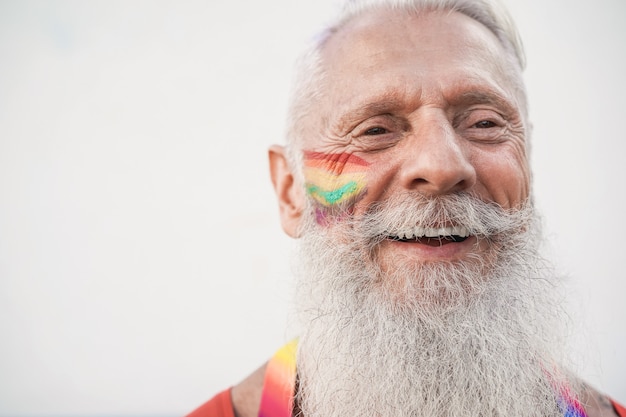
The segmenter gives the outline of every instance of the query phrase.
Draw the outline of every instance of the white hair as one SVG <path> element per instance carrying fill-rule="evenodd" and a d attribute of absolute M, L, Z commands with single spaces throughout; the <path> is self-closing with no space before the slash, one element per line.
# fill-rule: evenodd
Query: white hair
<path fill-rule="evenodd" d="M 459 12 L 479 22 L 494 34 L 507 54 L 507 59 L 520 74 L 517 87 L 523 112 L 526 113 L 526 94 L 521 77 L 521 73 L 525 67 L 525 56 L 520 36 L 514 23 L 508 12 L 498 0 L 346 0 L 343 9 L 330 25 L 313 38 L 312 42 L 296 62 L 295 74 L 288 112 L 287 133 L 287 155 L 296 175 L 300 175 L 301 156 L 298 150 L 304 136 L 305 120 L 323 93 L 321 88 L 325 76 L 322 61 L 322 52 L 329 39 L 349 22 L 356 17 L 372 10 L 399 10 L 412 14 L 428 11 L 442 11 Z"/>

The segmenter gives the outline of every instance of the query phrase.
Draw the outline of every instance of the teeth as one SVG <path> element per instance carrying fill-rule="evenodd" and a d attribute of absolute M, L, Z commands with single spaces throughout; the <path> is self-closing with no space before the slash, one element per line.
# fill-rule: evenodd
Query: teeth
<path fill-rule="evenodd" d="M 412 229 L 405 230 L 397 234 L 397 237 L 401 239 L 412 239 L 424 237 L 431 238 L 437 238 L 441 236 L 451 236 L 453 235 L 463 237 L 468 237 L 470 233 L 466 227 L 460 226 L 455 226 L 453 227 L 429 228 L 420 227 L 416 227 Z"/>

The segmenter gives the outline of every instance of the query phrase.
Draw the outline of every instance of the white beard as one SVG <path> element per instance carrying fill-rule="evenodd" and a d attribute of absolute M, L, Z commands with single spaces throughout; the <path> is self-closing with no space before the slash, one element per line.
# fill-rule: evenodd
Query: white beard
<path fill-rule="evenodd" d="M 562 313 L 555 299 L 557 282 L 536 250 L 537 223 L 530 207 L 510 214 L 464 195 L 415 202 L 415 196 L 401 198 L 375 209 L 363 220 L 344 219 L 324 228 L 310 221 L 303 234 L 299 254 L 298 311 L 302 327 L 298 355 L 299 388 L 297 402 L 304 417 L 397 417 L 408 416 L 441 417 L 490 416 L 563 416 L 554 393 L 558 388 L 572 383 L 565 381 L 566 372 L 556 365 L 555 358 L 560 358 Z M 490 253 L 457 262 L 412 264 L 397 258 L 383 268 L 376 252 L 380 232 L 417 224 L 426 226 L 443 224 L 442 218 L 471 228 L 472 234 L 490 241 Z"/>

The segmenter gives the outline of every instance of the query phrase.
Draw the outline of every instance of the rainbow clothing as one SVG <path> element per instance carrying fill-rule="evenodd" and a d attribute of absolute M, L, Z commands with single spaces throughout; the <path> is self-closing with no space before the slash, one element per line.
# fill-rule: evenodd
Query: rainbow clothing
<path fill-rule="evenodd" d="M 258 417 L 292 417 L 294 399 L 296 375 L 296 362 L 297 340 L 294 340 L 280 349 L 269 362 L 266 371 L 259 413 Z"/>
<path fill-rule="evenodd" d="M 268 363 L 266 370 L 258 417 L 293 417 L 294 401 L 294 394 L 296 390 L 296 364 L 297 340 L 294 340 L 280 349 Z M 222 392 L 186 416 L 187 417 L 235 417 L 230 389 Z M 557 400 L 564 417 L 589 417 L 580 402 L 568 388 L 561 388 Z M 626 408 L 611 399 L 611 404 L 616 415 L 626 417 Z"/>
<path fill-rule="evenodd" d="M 258 417 L 292 417 L 296 379 L 296 363 L 297 341 L 296 339 L 279 350 L 269 362 L 267 368 L 259 413 Z M 588 417 L 581 403 L 568 388 L 562 388 L 559 393 L 558 401 L 558 405 L 563 413 L 563 417 Z"/>

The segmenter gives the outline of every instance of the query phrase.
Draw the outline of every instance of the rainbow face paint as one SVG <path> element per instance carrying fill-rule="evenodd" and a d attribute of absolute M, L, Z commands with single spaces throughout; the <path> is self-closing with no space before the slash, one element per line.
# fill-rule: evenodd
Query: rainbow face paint
<path fill-rule="evenodd" d="M 304 175 L 307 194 L 326 211 L 337 209 L 343 209 L 359 200 L 366 193 L 366 174 L 369 164 L 364 160 L 354 155 L 347 153 L 327 153 L 304 151 Z"/>

